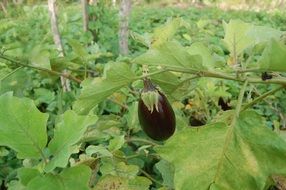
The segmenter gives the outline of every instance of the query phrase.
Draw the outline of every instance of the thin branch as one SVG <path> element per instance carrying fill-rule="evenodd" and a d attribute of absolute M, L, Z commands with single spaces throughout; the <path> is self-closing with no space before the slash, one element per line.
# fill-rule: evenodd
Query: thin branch
<path fill-rule="evenodd" d="M 252 101 L 245 105 L 243 107 L 241 110 L 242 111 L 244 111 L 258 102 L 262 100 L 268 96 L 273 94 L 282 89 L 286 87 L 283 86 L 280 86 L 276 88 L 268 92 L 267 92 L 256 98 Z"/>
<path fill-rule="evenodd" d="M 164 187 L 165 185 L 162 184 L 162 183 L 155 179 L 149 174 L 145 171 L 141 169 L 140 168 L 140 172 L 144 175 L 149 179 L 155 183 L 156 183 Z"/>
<path fill-rule="evenodd" d="M 4 77 L 0 78 L 0 82 L 4 80 L 13 74 L 18 71 L 18 70 L 23 68 L 23 66 L 21 66 L 17 68 L 12 71 L 6 75 Z"/>
<path fill-rule="evenodd" d="M 284 77 L 279 77 L 268 80 L 263 80 L 259 77 L 238 77 L 234 75 L 227 74 L 217 71 L 199 71 L 194 69 L 184 68 L 173 67 L 170 67 L 157 71 L 153 73 L 149 73 L 149 74 L 145 76 L 150 76 L 158 74 L 169 71 L 185 73 L 193 74 L 198 76 L 199 77 L 208 77 L 222 79 L 231 80 L 241 82 L 245 82 L 246 78 L 247 79 L 249 83 L 253 83 L 272 84 L 276 84 L 285 85 L 286 87 L 286 78 Z M 137 79 L 141 79 L 145 77 L 143 75 L 136 78 Z"/>
<path fill-rule="evenodd" d="M 127 110 L 128 110 L 128 106 L 124 104 L 123 104 L 120 102 L 114 99 L 110 98 L 107 99 L 114 103 L 118 105 Z"/>
<path fill-rule="evenodd" d="M 147 144 L 154 145 L 152 146 L 157 146 L 160 145 L 156 143 L 148 140 L 147 139 L 135 138 L 129 138 L 125 140 L 127 141 L 125 142 L 141 142 Z"/>
<path fill-rule="evenodd" d="M 37 70 L 46 72 L 50 74 L 60 76 L 74 81 L 78 83 L 79 83 L 83 82 L 79 79 L 67 73 L 63 73 L 55 71 L 40 67 L 37 67 L 32 65 L 24 64 L 20 62 L 10 59 L 10 58 L 3 55 L 0 55 L 0 58 L 15 64 L 21 66 L 30 68 L 35 69 Z"/>

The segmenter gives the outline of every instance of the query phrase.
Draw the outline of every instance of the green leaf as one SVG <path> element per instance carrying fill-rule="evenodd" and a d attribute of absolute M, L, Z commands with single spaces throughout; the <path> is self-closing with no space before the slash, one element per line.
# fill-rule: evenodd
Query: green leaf
<path fill-rule="evenodd" d="M 157 47 L 170 40 L 175 34 L 179 28 L 180 27 L 184 24 L 183 20 L 180 18 L 175 18 L 177 19 L 173 19 L 166 23 L 166 24 L 155 29 L 152 38 L 152 47 Z"/>
<path fill-rule="evenodd" d="M 109 145 L 108 149 L 111 151 L 119 150 L 124 144 L 125 142 L 124 135 L 119 135 L 121 136 L 117 136 L 113 138 L 113 139 L 109 141 Z"/>
<path fill-rule="evenodd" d="M 137 102 L 133 102 L 132 105 L 130 105 L 128 109 L 128 113 L 125 116 L 127 121 L 127 125 L 129 129 L 132 129 L 132 131 L 136 131 L 140 130 L 139 126 L 138 115 L 138 102 L 136 101 Z"/>
<path fill-rule="evenodd" d="M 99 103 L 114 93 L 114 92 L 127 85 L 134 80 L 135 80 L 135 75 L 131 70 L 129 66 L 125 63 L 113 63 L 106 72 L 106 76 L 102 78 L 95 78 L 95 79 L 91 81 L 90 79 L 85 80 L 82 85 L 83 87 L 81 94 L 78 99 L 75 103 L 73 107 L 78 113 L 85 114 L 87 113 Z"/>
<path fill-rule="evenodd" d="M 163 184 L 171 188 L 174 188 L 174 172 L 175 170 L 173 165 L 167 161 L 165 160 L 161 160 L 157 163 L 156 163 L 155 167 L 159 170 L 162 176 L 163 180 Z"/>
<path fill-rule="evenodd" d="M 146 177 L 136 176 L 134 179 L 130 179 L 117 176 L 109 175 L 105 175 L 107 176 L 102 177 L 97 184 L 94 189 L 95 190 L 109 189 L 120 190 L 147 190 L 152 183 L 149 179 L 145 178 Z"/>
<path fill-rule="evenodd" d="M 149 189 L 149 187 L 152 183 L 148 178 L 140 176 L 136 176 L 135 178 L 128 181 L 129 189 L 132 190 L 145 190 Z"/>
<path fill-rule="evenodd" d="M 173 42 L 167 42 L 153 49 L 148 50 L 145 54 L 143 54 L 135 59 L 134 62 L 138 64 L 145 65 L 153 65 L 166 66 L 184 69 L 188 68 L 193 69 L 205 69 L 203 65 L 202 64 L 202 57 L 199 55 L 192 55 L 187 52 L 187 49 L 182 46 L 177 42 L 175 41 L 171 41 Z"/>
<path fill-rule="evenodd" d="M 46 173 L 51 171 L 57 167 L 65 167 L 71 154 L 77 151 L 77 147 L 76 143 L 81 139 L 88 126 L 95 123 L 97 119 L 96 115 L 79 116 L 73 111 L 69 110 L 64 113 L 61 117 L 60 122 L 56 125 L 53 138 L 50 142 L 48 147 L 50 152 L 53 156 L 50 162 L 46 165 L 45 169 Z"/>
<path fill-rule="evenodd" d="M 77 41 L 72 39 L 69 39 L 68 43 L 70 44 L 73 50 L 79 57 L 84 58 L 85 58 L 89 55 L 86 49 L 87 48 L 85 48 L 80 44 L 81 43 Z"/>
<path fill-rule="evenodd" d="M 37 169 L 29 168 L 20 168 L 19 170 L 18 168 L 17 174 L 18 172 L 18 176 L 22 184 L 25 186 L 34 178 L 40 175 L 40 173 Z"/>
<path fill-rule="evenodd" d="M 23 185 L 22 184 L 20 181 L 12 180 L 14 181 L 10 181 L 8 185 L 8 189 L 11 190 L 26 190 L 26 187 Z"/>
<path fill-rule="evenodd" d="M 55 95 L 53 91 L 43 88 L 37 88 L 39 89 L 34 89 L 35 103 L 37 105 L 38 105 L 42 103 L 50 104 L 55 98 Z"/>
<path fill-rule="evenodd" d="M 202 57 L 203 65 L 209 69 L 214 68 L 215 61 L 211 54 L 210 50 L 202 43 L 200 42 L 196 42 L 191 45 L 191 46 L 187 48 L 188 53 L 192 55 L 200 55 Z"/>
<path fill-rule="evenodd" d="M 90 169 L 86 166 L 82 165 L 74 167 L 65 169 L 58 175 L 48 174 L 40 176 L 37 177 L 30 181 L 27 186 L 27 189 L 32 190 L 49 190 L 53 189 L 60 190 L 89 190 L 88 186 L 89 180 L 91 173 Z"/>
<path fill-rule="evenodd" d="M 241 21 L 242 20 L 231 20 L 228 24 L 224 23 L 225 36 L 223 40 L 225 43 L 227 47 L 230 52 L 232 57 L 236 54 L 237 57 L 240 53 L 241 53 L 248 47 L 253 44 L 254 40 L 249 36 L 247 34 L 250 29 L 251 29 L 252 25 Z"/>
<path fill-rule="evenodd" d="M 271 39 L 279 39 L 279 38 L 283 33 L 284 32 L 269 27 L 263 26 L 257 26 L 246 23 L 240 20 L 231 20 L 228 24 L 224 23 L 225 36 L 223 40 L 225 42 L 228 49 L 231 53 L 231 57 L 232 56 L 236 53 L 237 56 L 242 53 L 245 49 L 249 47 L 259 43 L 268 41 Z"/>
<path fill-rule="evenodd" d="M 30 88 L 33 84 L 33 82 L 31 76 L 23 69 L 19 69 L 9 76 L 2 81 L 0 81 L 0 95 L 10 91 L 13 91 L 13 93 L 15 96 L 22 97 L 24 96 L 26 90 Z"/>
<path fill-rule="evenodd" d="M 152 81 L 153 82 L 161 88 L 166 94 L 170 95 L 177 89 L 181 82 L 178 76 L 171 72 L 165 72 L 163 73 L 162 73 L 155 75 L 151 77 Z"/>
<path fill-rule="evenodd" d="M 137 42 L 142 44 L 147 47 L 150 47 L 151 43 L 151 41 L 150 36 L 146 33 L 142 35 L 139 34 L 135 32 L 131 31 L 130 32 L 130 36 Z"/>
<path fill-rule="evenodd" d="M 106 148 L 102 145 L 94 146 L 96 145 L 91 145 L 87 147 L 86 150 L 85 149 L 87 155 L 92 156 L 94 155 L 92 154 L 97 154 L 97 158 L 107 157 L 111 157 L 113 156 L 111 152 Z"/>
<path fill-rule="evenodd" d="M 49 51 L 45 50 L 44 50 L 38 45 L 39 46 L 35 46 L 32 51 L 30 57 L 31 57 L 31 61 L 30 59 L 32 65 L 34 66 L 43 68 L 51 70 L 50 59 L 50 55 Z"/>
<path fill-rule="evenodd" d="M 175 189 L 185 190 L 194 189 L 229 189 L 238 190 L 243 189 L 248 190 L 255 189 L 262 190 L 267 187 L 267 180 L 270 175 L 275 174 L 286 175 L 286 165 L 285 161 L 286 157 L 286 142 L 281 139 L 277 134 L 269 129 L 265 126 L 263 118 L 253 111 L 246 111 L 241 114 L 234 126 L 228 126 L 224 123 L 218 123 L 210 125 L 197 129 L 187 128 L 178 132 L 163 146 L 156 148 L 161 157 L 175 165 Z M 234 112 L 226 112 L 230 115 Z"/>
<path fill-rule="evenodd" d="M 126 163 L 122 162 L 114 162 L 116 161 L 112 158 L 108 158 L 106 156 L 103 160 L 102 158 L 102 165 L 100 169 L 100 173 L 101 172 L 103 176 L 106 175 L 110 174 L 111 175 L 118 176 L 126 178 L 132 179 L 136 176 L 139 171 L 139 167 L 136 165 L 127 165 Z"/>
<path fill-rule="evenodd" d="M 7 146 L 15 150 L 18 154 L 18 158 L 32 158 L 39 159 L 43 153 L 43 149 L 46 145 L 47 141 L 46 129 L 46 125 L 48 117 L 48 114 L 41 113 L 34 104 L 32 100 L 25 98 L 21 98 L 13 97 L 11 93 L 0 96 L 0 107 L 6 109 L 0 109 L 0 146 Z"/>
<path fill-rule="evenodd" d="M 278 40 L 284 32 L 265 26 L 252 26 L 248 32 L 247 35 L 252 39 L 253 39 L 255 44 L 261 43 L 262 42 L 266 42 L 272 39 L 274 39 Z"/>
<path fill-rule="evenodd" d="M 286 46 L 274 39 L 270 41 L 267 46 L 264 50 L 260 59 L 258 62 L 259 65 L 262 70 L 271 71 L 286 72 L 286 66 L 285 62 L 286 58 Z"/>

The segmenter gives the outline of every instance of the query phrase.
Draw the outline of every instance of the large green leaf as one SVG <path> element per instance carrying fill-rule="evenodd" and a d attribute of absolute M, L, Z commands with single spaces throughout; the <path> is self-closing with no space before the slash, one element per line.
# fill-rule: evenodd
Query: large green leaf
<path fill-rule="evenodd" d="M 246 23 L 240 20 L 232 20 L 228 23 L 224 23 L 225 36 L 223 40 L 231 54 L 231 56 L 238 55 L 245 49 L 251 45 L 253 44 L 253 39 L 249 36 L 247 34 L 251 27 L 251 24 Z"/>
<path fill-rule="evenodd" d="M 29 168 L 23 168 L 25 167 L 18 169 L 17 174 L 18 172 L 18 176 L 22 185 L 26 186 L 32 179 L 40 175 L 40 173 L 37 169 Z"/>
<path fill-rule="evenodd" d="M 224 23 L 225 36 L 223 40 L 225 43 L 229 51 L 231 52 L 231 56 L 234 56 L 235 53 L 237 56 L 242 53 L 245 49 L 251 46 L 259 43 L 268 41 L 271 39 L 277 39 L 284 33 L 280 31 L 269 27 L 263 26 L 257 26 L 246 23 L 240 20 L 231 20 L 228 24 Z"/>
<path fill-rule="evenodd" d="M 215 63 L 215 61 L 213 57 L 212 56 L 211 52 L 203 43 L 199 42 L 196 42 L 191 45 L 191 46 L 187 48 L 188 53 L 190 53 L 192 55 L 200 55 L 202 57 L 203 65 L 207 67 L 208 68 L 213 68 Z"/>
<path fill-rule="evenodd" d="M 272 39 L 279 39 L 282 34 L 284 33 L 286 33 L 279 30 L 274 29 L 266 26 L 252 26 L 250 30 L 248 31 L 247 35 L 254 40 L 254 43 L 257 44 L 259 43 L 268 41 Z"/>
<path fill-rule="evenodd" d="M 91 173 L 90 169 L 86 166 L 80 165 L 82 166 L 78 166 L 64 169 L 63 172 L 58 175 L 48 174 L 36 177 L 29 182 L 27 186 L 27 190 L 49 190 L 53 189 L 60 190 L 89 190 L 88 185 L 89 180 Z"/>
<path fill-rule="evenodd" d="M 48 117 L 48 114 L 41 113 L 34 104 L 32 100 L 25 98 L 21 98 L 13 97 L 11 93 L 0 96 L 0 145 L 7 146 L 13 149 L 18 152 L 18 158 L 33 158 L 40 159 L 43 153 L 43 149 L 46 145 L 47 141 L 46 129 L 46 125 Z"/>
<path fill-rule="evenodd" d="M 174 179 L 175 185 L 175 189 L 185 190 L 194 189 L 216 189 L 251 190 L 255 189 L 260 190 L 266 189 L 268 177 L 273 174 L 286 174 L 286 143 L 274 132 L 267 128 L 264 124 L 263 118 L 253 111 L 246 111 L 241 114 L 234 126 L 228 126 L 224 123 L 217 123 L 196 129 L 188 128 L 180 131 L 163 146 L 157 148 L 158 153 L 166 160 L 174 164 L 175 168 L 175 175 Z"/>
<path fill-rule="evenodd" d="M 75 103 L 73 107 L 77 112 L 83 114 L 87 113 L 99 103 L 116 91 L 132 82 L 136 78 L 135 74 L 131 71 L 130 67 L 125 63 L 114 63 L 109 66 L 109 68 L 106 72 L 106 76 L 102 78 L 96 78 L 93 80 L 88 79 L 84 81 L 82 85 L 83 87 L 81 94 L 78 99 Z"/>
<path fill-rule="evenodd" d="M 163 184 L 167 186 L 168 187 L 173 188 L 174 186 L 174 169 L 173 165 L 168 162 L 167 161 L 162 159 L 163 160 L 161 160 L 157 163 L 156 163 L 155 167 L 159 170 L 162 176 L 163 180 Z"/>
<path fill-rule="evenodd" d="M 202 57 L 199 55 L 192 55 L 188 53 L 187 49 L 180 45 L 177 41 L 172 41 L 164 43 L 157 47 L 149 50 L 144 54 L 136 58 L 135 58 L 134 62 L 138 64 L 147 65 L 156 65 L 173 67 L 177 68 L 186 69 L 184 68 L 196 69 L 201 70 L 199 69 L 204 69 L 204 67 L 202 63 Z"/>
<path fill-rule="evenodd" d="M 50 171 L 57 167 L 65 167 L 71 154 L 75 151 L 77 151 L 76 143 L 81 139 L 88 126 L 95 123 L 97 119 L 96 115 L 88 116 L 90 115 L 85 116 L 81 116 L 77 115 L 74 111 L 66 111 L 63 115 L 60 122 L 56 126 L 53 139 L 50 142 L 48 147 L 50 152 L 53 156 L 52 160 L 46 165 L 45 171 L 49 172 Z"/>
<path fill-rule="evenodd" d="M 286 45 L 283 44 L 274 39 L 270 41 L 265 49 L 262 54 L 262 56 L 258 62 L 259 65 L 262 70 L 271 71 L 286 72 Z"/>

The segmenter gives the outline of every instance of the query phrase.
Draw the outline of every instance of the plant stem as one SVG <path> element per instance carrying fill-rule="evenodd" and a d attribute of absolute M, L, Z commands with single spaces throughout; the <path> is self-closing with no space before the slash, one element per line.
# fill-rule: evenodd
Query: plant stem
<path fill-rule="evenodd" d="M 124 104 L 123 104 L 120 102 L 114 99 L 110 98 L 107 99 L 114 103 L 118 105 L 127 110 L 128 110 L 128 106 Z"/>
<path fill-rule="evenodd" d="M 145 171 L 141 169 L 140 168 L 140 172 L 143 174 L 152 181 L 162 186 L 164 186 L 162 183 L 155 179 L 149 174 Z"/>
<path fill-rule="evenodd" d="M 223 165 L 223 160 L 226 156 L 225 154 L 227 150 L 230 143 L 230 142 L 233 132 L 235 126 L 240 113 L 243 99 L 247 84 L 249 84 L 248 83 L 247 79 L 244 83 L 244 84 L 240 91 L 236 107 L 234 116 L 232 120 L 231 124 L 228 129 L 224 143 L 224 145 L 220 158 L 214 179 L 212 183 L 215 183 L 217 179 L 219 176 L 219 172 L 220 172 Z"/>
<path fill-rule="evenodd" d="M 69 74 L 63 73 L 62 73 L 55 71 L 44 68 L 31 65 L 21 63 L 17 61 L 13 60 L 6 56 L 2 55 L 0 55 L 0 58 L 10 62 L 13 63 L 14 63 L 23 67 L 26 67 L 34 69 L 41 71 L 47 72 L 47 73 L 58 76 L 62 76 L 63 77 L 74 81 L 78 83 L 79 83 L 83 82 L 79 79 Z"/>
<path fill-rule="evenodd" d="M 19 70 L 23 68 L 22 66 L 21 66 L 17 68 L 12 71 L 6 75 L 4 77 L 0 78 L 0 82 L 7 78 Z"/>
<path fill-rule="evenodd" d="M 130 138 L 126 139 L 126 142 L 141 142 L 155 146 L 156 146 L 160 145 L 156 143 L 145 139 L 137 138 Z"/>
<path fill-rule="evenodd" d="M 150 73 L 147 75 L 146 76 L 150 76 L 158 74 L 169 71 L 185 73 L 193 74 L 198 76 L 199 77 L 209 77 L 223 79 L 236 81 L 241 82 L 245 82 L 246 78 L 247 79 L 249 83 L 253 83 L 272 84 L 276 84 L 285 85 L 286 87 L 286 78 L 284 77 L 279 77 L 268 80 L 265 80 L 265 81 L 258 77 L 238 77 L 234 75 L 227 74 L 217 71 L 201 71 L 185 68 L 171 67 L 169 67 L 152 73 Z M 140 76 L 136 78 L 139 79 L 141 79 L 145 77 L 145 76 Z"/>
<path fill-rule="evenodd" d="M 252 101 L 245 105 L 243 107 L 241 110 L 242 111 L 244 111 L 258 102 L 262 100 L 268 96 L 273 94 L 282 89 L 286 87 L 283 86 L 280 86 L 276 88 L 268 92 L 267 92 L 256 98 Z"/>

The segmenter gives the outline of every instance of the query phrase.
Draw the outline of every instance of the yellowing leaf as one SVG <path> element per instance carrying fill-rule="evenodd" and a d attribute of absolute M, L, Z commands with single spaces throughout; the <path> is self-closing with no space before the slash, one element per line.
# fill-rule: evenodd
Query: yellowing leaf
<path fill-rule="evenodd" d="M 228 126 L 224 123 L 217 123 L 196 129 L 188 128 L 179 131 L 162 146 L 155 148 L 162 158 L 172 163 L 175 167 L 175 175 L 174 179 L 175 189 L 185 190 L 194 189 L 200 190 L 207 189 L 215 190 L 219 189 L 246 190 L 250 190 L 254 189 L 261 190 L 265 189 L 269 186 L 268 181 L 268 177 L 274 174 L 286 175 L 286 142 L 279 137 L 276 133 L 267 128 L 264 124 L 262 117 L 253 111 L 244 111 L 240 116 L 234 126 Z M 230 112 L 226 115 L 231 116 Z"/>

